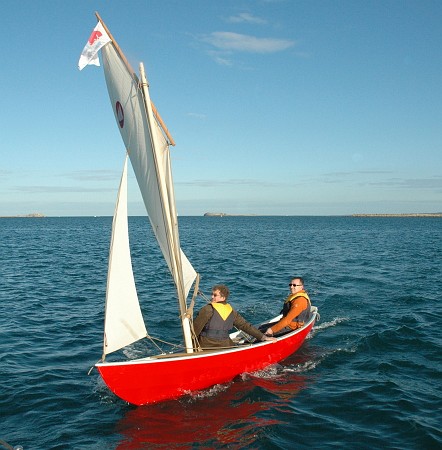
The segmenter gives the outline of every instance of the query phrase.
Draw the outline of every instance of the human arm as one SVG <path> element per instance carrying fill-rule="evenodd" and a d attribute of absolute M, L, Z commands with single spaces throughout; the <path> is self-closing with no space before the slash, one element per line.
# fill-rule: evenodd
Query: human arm
<path fill-rule="evenodd" d="M 289 311 L 287 315 L 285 316 L 278 322 L 271 327 L 267 329 L 266 334 L 271 335 L 277 332 L 290 325 L 291 322 L 308 306 L 307 301 L 304 297 L 299 297 L 291 302 L 291 306 Z"/>
<path fill-rule="evenodd" d="M 196 318 L 194 319 L 193 324 L 193 328 L 196 336 L 199 336 L 204 327 L 213 315 L 213 309 L 211 305 L 205 305 L 199 312 Z"/>
<path fill-rule="evenodd" d="M 261 341 L 275 341 L 276 339 L 267 336 L 248 322 L 234 309 L 234 326 L 239 329 Z"/>

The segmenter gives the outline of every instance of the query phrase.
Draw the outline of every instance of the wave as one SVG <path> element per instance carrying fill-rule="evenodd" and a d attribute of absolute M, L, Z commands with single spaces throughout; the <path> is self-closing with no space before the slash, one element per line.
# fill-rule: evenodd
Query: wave
<path fill-rule="evenodd" d="M 333 327 L 343 322 L 349 321 L 351 319 L 348 317 L 338 317 L 332 320 L 333 321 L 323 323 L 319 325 L 315 325 L 313 328 L 313 331 L 318 331 L 323 330 L 328 328 Z"/>

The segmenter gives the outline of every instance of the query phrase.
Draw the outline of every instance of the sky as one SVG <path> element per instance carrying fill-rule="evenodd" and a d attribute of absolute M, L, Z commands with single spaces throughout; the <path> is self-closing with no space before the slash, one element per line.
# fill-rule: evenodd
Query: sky
<path fill-rule="evenodd" d="M 1 3 L 0 137 L 0 216 L 21 215 L 38 212 L 47 216 L 112 216 L 125 153 L 109 102 L 102 67 L 90 66 L 79 72 L 77 65 L 80 54 L 96 22 L 95 14 L 97 10 L 134 68 L 144 61 L 150 85 L 151 97 L 177 144 L 171 151 L 178 215 L 201 215 L 207 212 L 267 215 L 339 215 L 373 213 L 442 213 L 442 2 L 438 0 L 327 1 L 323 0 L 125 0 L 65 0 L 6 0 Z M 129 174 L 129 215 L 145 215 L 133 173 Z"/>

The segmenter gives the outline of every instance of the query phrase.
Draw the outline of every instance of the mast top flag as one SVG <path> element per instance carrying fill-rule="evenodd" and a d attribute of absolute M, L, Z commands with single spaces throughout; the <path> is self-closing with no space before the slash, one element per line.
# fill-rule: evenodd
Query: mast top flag
<path fill-rule="evenodd" d="M 78 67 L 80 71 L 87 65 L 93 65 L 100 66 L 98 55 L 99 50 L 106 44 L 111 41 L 111 39 L 104 28 L 101 22 L 99 21 L 90 36 L 79 58 Z"/>
<path fill-rule="evenodd" d="M 91 65 L 100 66 L 98 53 L 108 42 L 113 42 L 116 50 L 130 72 L 135 81 L 139 83 L 138 77 L 126 58 L 108 29 L 97 12 L 95 14 L 97 18 L 98 22 L 96 26 L 93 30 L 79 58 L 78 67 L 80 71 L 87 65 Z M 151 102 L 152 111 L 155 117 L 168 140 L 169 145 L 175 146 L 175 142 L 153 102 Z"/>

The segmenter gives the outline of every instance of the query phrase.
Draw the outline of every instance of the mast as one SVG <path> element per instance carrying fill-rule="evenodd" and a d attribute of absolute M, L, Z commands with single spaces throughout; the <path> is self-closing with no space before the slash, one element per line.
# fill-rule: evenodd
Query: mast
<path fill-rule="evenodd" d="M 162 198 L 167 194 L 167 199 L 168 211 L 166 211 L 166 207 L 163 202 L 163 208 L 169 217 L 170 223 L 170 227 L 165 228 L 170 233 L 169 238 L 173 255 L 171 259 L 174 262 L 172 270 L 174 275 L 180 311 L 180 315 L 186 351 L 189 353 L 193 353 L 193 345 L 190 326 L 190 321 L 186 314 L 187 309 L 182 268 L 181 255 L 179 241 L 177 217 L 175 207 L 175 200 L 173 195 L 169 196 L 169 192 L 162 192 Z M 153 109 L 148 106 L 153 104 L 148 102 L 149 97 L 148 84 L 143 63 L 140 63 L 139 67 L 140 71 L 140 84 L 142 91 L 146 113 L 149 117 L 149 109 L 153 114 Z M 168 161 L 167 181 L 166 185 L 173 189 L 173 184 L 170 167 L 170 161 Z M 155 157 L 155 163 L 158 168 L 158 162 Z M 151 136 L 153 136 L 153 131 L 151 128 Z"/>

